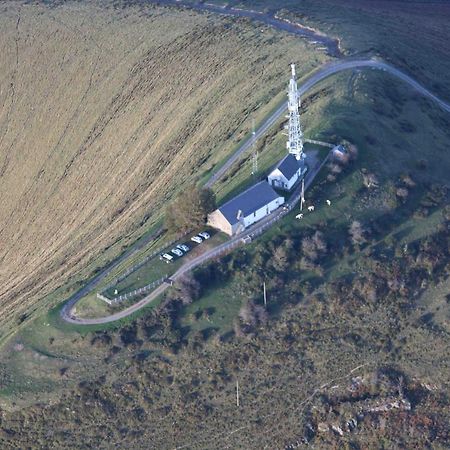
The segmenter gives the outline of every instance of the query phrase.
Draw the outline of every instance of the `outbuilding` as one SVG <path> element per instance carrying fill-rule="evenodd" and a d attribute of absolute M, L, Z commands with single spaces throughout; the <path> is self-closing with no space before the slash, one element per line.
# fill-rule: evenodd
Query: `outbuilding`
<path fill-rule="evenodd" d="M 332 154 L 334 159 L 345 163 L 349 160 L 350 156 L 348 152 L 347 148 L 342 145 L 336 145 L 332 150 Z"/>
<path fill-rule="evenodd" d="M 227 202 L 212 213 L 208 215 L 208 224 L 213 227 L 222 231 L 231 236 L 236 235 L 250 226 L 268 215 L 284 204 L 285 199 L 274 191 L 274 189 L 265 181 L 261 181 Z"/>
<path fill-rule="evenodd" d="M 268 182 L 273 188 L 290 191 L 294 186 L 303 176 L 306 172 L 306 166 L 303 159 L 297 160 L 293 154 L 290 153 L 281 160 L 268 176 Z"/>

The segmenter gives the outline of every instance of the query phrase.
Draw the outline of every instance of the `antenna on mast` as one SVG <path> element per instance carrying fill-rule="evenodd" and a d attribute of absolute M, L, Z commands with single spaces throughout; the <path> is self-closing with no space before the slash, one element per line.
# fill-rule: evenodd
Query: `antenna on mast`
<path fill-rule="evenodd" d="M 258 153 L 255 145 L 256 141 L 255 136 L 256 136 L 254 118 L 252 120 L 252 175 L 256 175 L 258 171 Z"/>
<path fill-rule="evenodd" d="M 291 78 L 289 82 L 288 98 L 288 102 L 289 124 L 288 122 L 289 137 L 287 143 L 287 148 L 289 152 L 295 156 L 298 161 L 302 161 L 304 159 L 303 146 L 303 136 L 300 119 L 299 110 L 300 98 L 297 85 L 295 64 L 291 64 Z"/>

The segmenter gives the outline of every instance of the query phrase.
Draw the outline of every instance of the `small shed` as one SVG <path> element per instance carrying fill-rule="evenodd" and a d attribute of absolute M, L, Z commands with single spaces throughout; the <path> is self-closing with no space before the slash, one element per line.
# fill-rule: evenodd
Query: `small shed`
<path fill-rule="evenodd" d="M 265 181 L 261 181 L 227 202 L 212 213 L 208 215 L 208 224 L 213 227 L 222 231 L 231 236 L 236 235 L 258 221 L 262 219 L 274 211 L 284 203 L 285 199 L 274 191 L 274 189 Z"/>
<path fill-rule="evenodd" d="M 347 162 L 350 156 L 348 151 L 347 148 L 342 145 L 336 145 L 332 150 L 332 154 L 334 159 L 339 161 L 346 162 Z"/>
<path fill-rule="evenodd" d="M 303 159 L 299 160 L 292 154 L 289 154 L 281 160 L 268 176 L 268 183 L 275 188 L 287 191 L 290 191 L 299 180 L 301 180 L 307 169 Z"/>

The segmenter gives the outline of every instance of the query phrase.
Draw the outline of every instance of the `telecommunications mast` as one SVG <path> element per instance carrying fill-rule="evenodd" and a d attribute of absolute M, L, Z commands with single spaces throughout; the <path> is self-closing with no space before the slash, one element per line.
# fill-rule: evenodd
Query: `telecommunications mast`
<path fill-rule="evenodd" d="M 299 97 L 296 78 L 295 64 L 291 64 L 291 78 L 289 83 L 288 100 L 289 123 L 288 125 L 289 137 L 287 143 L 287 148 L 289 152 L 295 156 L 298 161 L 303 161 L 305 157 L 303 150 L 303 134 L 301 128 L 299 110 L 300 97 Z"/>

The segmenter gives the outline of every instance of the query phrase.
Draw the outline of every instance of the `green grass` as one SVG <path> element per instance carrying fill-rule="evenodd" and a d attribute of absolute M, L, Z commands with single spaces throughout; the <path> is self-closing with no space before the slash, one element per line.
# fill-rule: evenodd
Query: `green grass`
<path fill-rule="evenodd" d="M 58 307 L 28 323 L 2 353 L 2 391 L 2 406 L 21 406 L 36 402 L 61 401 L 61 393 L 67 393 L 59 407 L 46 409 L 43 414 L 45 426 L 39 420 L 38 407 L 14 417 L 1 417 L 6 426 L 18 429 L 17 439 L 29 432 L 23 423 L 40 430 L 71 422 L 91 447 L 100 445 L 92 437 L 115 436 L 108 442 L 134 442 L 126 428 L 141 432 L 144 439 L 159 449 L 173 442 L 197 448 L 215 448 L 218 432 L 230 448 L 264 448 L 257 439 L 267 439 L 266 447 L 302 432 L 303 421 L 323 413 L 325 399 L 334 395 L 333 389 L 322 391 L 321 386 L 338 384 L 344 390 L 346 374 L 365 363 L 361 376 L 370 378 L 370 369 L 386 365 L 405 370 L 415 381 L 419 375 L 441 384 L 437 393 L 428 392 L 426 402 L 432 404 L 448 388 L 448 362 L 444 360 L 448 342 L 448 280 L 429 288 L 418 301 L 417 310 L 410 314 L 382 301 L 372 307 L 364 299 L 353 309 L 344 297 L 339 305 L 330 297 L 305 301 L 286 311 L 286 298 L 280 298 L 275 288 L 269 295 L 271 320 L 267 329 L 247 341 L 206 342 L 200 350 L 190 348 L 171 352 L 165 340 L 158 349 L 165 358 L 131 362 L 139 350 L 125 347 L 113 363 L 105 364 L 106 349 L 90 346 L 93 331 L 107 329 L 118 342 L 120 330 L 155 307 L 160 299 L 132 316 L 112 324 L 88 327 L 62 323 Z M 448 118 L 428 102 L 416 98 L 410 90 L 383 73 L 365 72 L 350 83 L 350 74 L 342 74 L 322 83 L 315 91 L 328 90 L 312 102 L 302 116 L 308 135 L 332 142 L 345 138 L 355 143 L 360 151 L 358 160 L 333 182 L 326 182 L 326 168 L 307 193 L 307 201 L 316 204 L 316 210 L 299 221 L 291 214 L 245 249 L 249 252 L 277 237 L 304 234 L 321 227 L 330 243 L 346 242 L 348 225 L 353 219 L 368 223 L 394 213 L 385 230 L 372 247 L 389 252 L 393 242 L 403 245 L 435 232 L 443 218 L 440 206 L 430 208 L 428 217 L 418 218 L 412 215 L 431 183 L 448 184 Z M 206 291 L 200 299 L 183 309 L 179 325 L 192 335 L 212 329 L 223 335 L 229 331 L 247 294 L 238 277 Z M 335 260 L 332 254 L 324 264 L 325 274 L 317 283 L 326 290 L 329 281 L 354 272 L 366 274 L 364 249 Z M 250 184 L 251 161 L 247 158 L 233 178 L 222 185 L 218 194 L 222 201 Z M 417 183 L 404 205 L 392 202 L 392 189 L 403 172 L 409 172 Z M 268 169 L 284 149 L 284 137 L 275 135 L 261 153 L 260 167 Z M 87 407 L 76 386 L 82 380 L 93 380 L 97 398 L 89 405 L 89 417 L 83 412 Z M 361 171 L 364 167 L 377 174 L 381 186 L 373 196 L 362 189 Z M 117 406 L 117 415 L 127 423 L 119 432 L 106 410 L 105 397 Z M 92 305 L 87 297 L 79 306 L 87 314 L 101 314 L 102 304 Z M 429 312 L 439 329 L 420 326 L 413 320 Z M 242 405 L 239 411 L 234 406 L 236 378 L 242 383 Z M 80 408 L 77 422 L 65 416 L 64 407 Z M 141 426 L 133 415 L 141 408 L 149 414 Z M 315 276 L 303 271 L 295 282 L 301 284 Z M 368 430 L 366 425 L 348 439 L 356 440 Z M 387 440 L 389 428 L 382 439 L 394 448 L 399 443 Z M 12 344 L 23 343 L 25 350 L 13 351 Z M 321 395 L 316 403 L 310 394 L 317 389 Z M 59 370 L 69 366 L 68 377 L 62 377 Z M 377 446 L 378 430 L 375 426 L 372 438 Z M 98 380 L 103 373 L 108 377 L 104 386 Z M 61 300 L 67 294 L 62 290 L 54 295 Z M 351 341 L 352 334 L 362 338 L 358 344 Z M 421 169 L 418 162 L 425 158 L 427 169 Z M 234 432 L 242 426 L 249 426 L 242 433 Z M 331 199 L 332 207 L 326 207 L 325 199 Z M 346 436 L 337 445 L 347 445 Z"/>
<path fill-rule="evenodd" d="M 237 283 L 228 282 L 227 283 L 207 289 L 200 299 L 189 305 L 183 308 L 180 325 L 189 327 L 191 333 L 193 333 L 210 328 L 216 329 L 219 334 L 224 334 L 232 329 L 233 320 L 236 318 L 242 303 L 242 296 L 238 289 Z"/>
<path fill-rule="evenodd" d="M 167 253 L 175 257 L 171 263 L 167 263 L 159 258 L 160 254 L 156 255 L 140 268 L 131 274 L 119 283 L 112 286 L 106 291 L 107 297 L 115 297 L 114 290 L 117 289 L 119 295 L 130 292 L 134 290 L 147 285 L 164 277 L 169 277 L 178 270 L 182 264 L 208 249 L 213 247 L 221 243 L 226 239 L 224 234 L 208 228 L 211 238 L 198 244 L 190 240 L 190 236 L 196 235 L 191 233 L 185 237 L 165 248 L 161 253 Z M 190 247 L 190 251 L 181 257 L 177 257 L 171 253 L 171 249 L 175 248 L 179 244 L 185 244 Z"/>
<path fill-rule="evenodd" d="M 158 254 L 139 269 L 131 274 L 123 280 L 109 288 L 105 291 L 105 295 L 110 298 L 120 295 L 128 293 L 136 289 L 150 284 L 162 278 L 170 277 L 182 264 L 186 260 L 183 258 L 176 258 L 174 255 L 174 261 L 168 264 L 164 261 L 160 260 Z M 117 288 L 118 294 L 114 293 Z"/>
<path fill-rule="evenodd" d="M 77 302 L 74 313 L 78 317 L 88 318 L 103 317 L 112 314 L 114 311 L 114 309 L 104 301 L 98 298 L 96 293 L 94 292 L 84 297 Z"/>
<path fill-rule="evenodd" d="M 230 140 L 236 144 L 228 150 L 228 154 L 219 161 L 213 167 L 206 171 L 200 179 L 199 184 L 204 185 L 211 176 L 219 170 L 238 149 L 252 139 L 252 132 L 253 122 L 254 120 L 255 130 L 259 128 L 267 118 L 271 116 L 282 104 L 286 102 L 285 94 L 281 92 L 268 100 L 268 104 L 263 105 L 252 113 L 250 118 L 249 116 L 245 123 L 245 128 L 241 129 L 236 135 L 232 136 Z M 251 153 L 251 149 L 249 149 L 247 153 Z M 247 159 L 245 154 L 242 158 Z M 238 160 L 236 164 L 240 164 Z M 258 141 L 255 145 L 258 146 Z"/>

